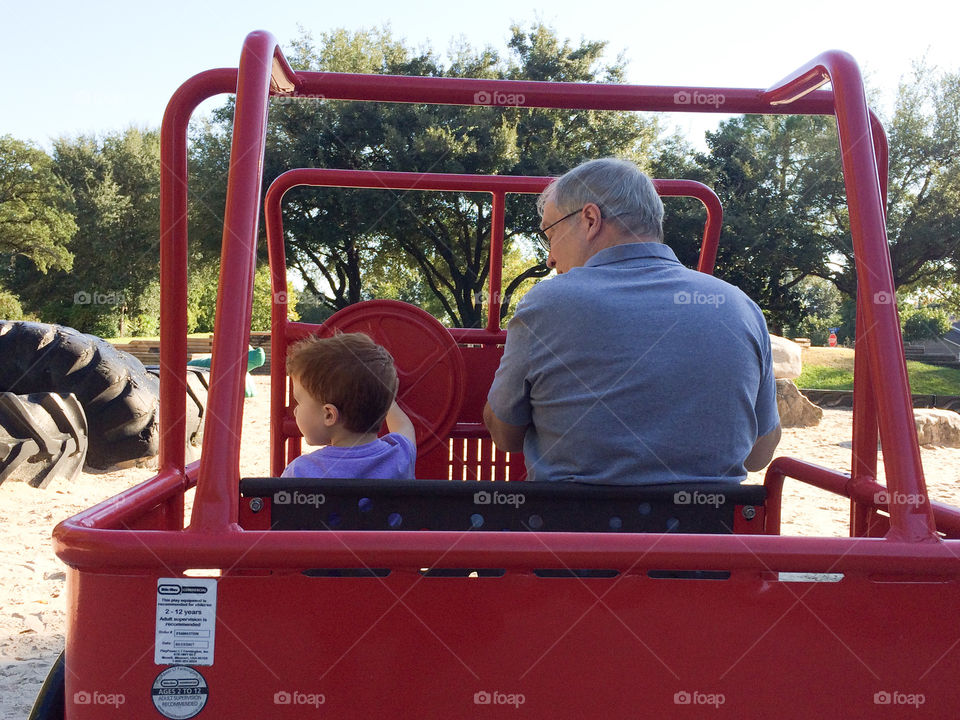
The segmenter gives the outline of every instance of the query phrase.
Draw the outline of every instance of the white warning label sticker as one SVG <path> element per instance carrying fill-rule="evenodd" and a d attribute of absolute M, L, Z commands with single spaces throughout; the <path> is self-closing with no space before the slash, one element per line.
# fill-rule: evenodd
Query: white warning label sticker
<path fill-rule="evenodd" d="M 217 580 L 209 578 L 159 578 L 157 584 L 155 651 L 154 663 L 160 665 L 181 665 L 208 666 L 214 663 L 214 641 L 216 622 L 216 606 Z"/>
<path fill-rule="evenodd" d="M 202 710 L 208 700 L 208 686 L 202 675 L 191 667 L 175 666 L 162 671 L 154 681 L 151 692 L 153 704 L 163 716 L 172 720 L 186 720 L 195 716 Z"/>

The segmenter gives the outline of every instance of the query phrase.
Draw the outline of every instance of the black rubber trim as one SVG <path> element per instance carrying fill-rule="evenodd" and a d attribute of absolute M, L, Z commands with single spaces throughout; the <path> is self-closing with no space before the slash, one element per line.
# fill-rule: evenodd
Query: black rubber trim
<path fill-rule="evenodd" d="M 257 497 L 265 499 L 261 512 L 269 513 L 270 527 L 276 530 L 394 530 L 639 532 L 731 533 L 736 506 L 763 506 L 766 492 L 762 486 L 733 483 L 687 483 L 623 486 L 552 483 L 472 482 L 428 480 L 353 480 L 289 478 L 247 478 L 240 481 L 241 495 L 246 498 Z"/>
<path fill-rule="evenodd" d="M 65 665 L 64 654 L 62 651 L 51 668 L 42 686 L 29 716 L 27 720 L 64 720 L 65 714 Z"/>

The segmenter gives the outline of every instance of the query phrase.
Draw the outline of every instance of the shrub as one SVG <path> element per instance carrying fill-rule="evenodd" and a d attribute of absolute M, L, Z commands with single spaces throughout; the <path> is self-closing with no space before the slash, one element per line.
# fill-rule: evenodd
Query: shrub
<path fill-rule="evenodd" d="M 906 310 L 901 315 L 901 323 L 904 341 L 909 342 L 921 341 L 927 339 L 936 339 L 946 334 L 952 328 L 948 313 L 940 308 L 925 307 L 912 310 Z"/>
<path fill-rule="evenodd" d="M 827 346 L 831 327 L 842 327 L 842 321 L 839 315 L 833 315 L 828 317 L 809 316 L 803 319 L 796 327 L 793 333 L 794 337 L 804 337 L 808 338 L 813 346 Z"/>
<path fill-rule="evenodd" d="M 7 320 L 19 320 L 23 319 L 23 311 L 17 295 L 8 291 L 0 289 L 0 319 Z"/>

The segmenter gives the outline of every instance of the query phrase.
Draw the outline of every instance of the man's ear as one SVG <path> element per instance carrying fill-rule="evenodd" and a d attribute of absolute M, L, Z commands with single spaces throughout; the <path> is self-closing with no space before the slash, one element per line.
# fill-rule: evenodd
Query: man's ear
<path fill-rule="evenodd" d="M 587 235 L 587 241 L 592 242 L 602 229 L 603 220 L 601 211 L 598 205 L 594 203 L 587 203 L 584 207 L 582 212 L 584 217 L 588 224 Z"/>
<path fill-rule="evenodd" d="M 340 413 L 338 408 L 334 405 L 327 403 L 322 406 L 322 418 L 323 422 L 326 427 L 331 427 L 339 422 L 339 417 Z"/>

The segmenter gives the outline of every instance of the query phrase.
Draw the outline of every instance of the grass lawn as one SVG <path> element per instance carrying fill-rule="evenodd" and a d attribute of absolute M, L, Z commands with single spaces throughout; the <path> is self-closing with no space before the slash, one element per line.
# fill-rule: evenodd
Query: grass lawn
<path fill-rule="evenodd" d="M 159 336 L 132 336 L 128 337 L 123 337 L 103 338 L 108 342 L 115 344 L 127 344 L 135 340 L 155 341 L 159 341 Z M 205 332 L 203 333 L 194 333 L 188 334 L 187 338 L 206 338 L 212 335 L 212 333 Z"/>
<path fill-rule="evenodd" d="M 803 367 L 802 374 L 795 381 L 799 388 L 840 390 L 853 390 L 854 350 L 847 348 L 816 348 L 804 348 L 802 357 Z M 940 367 L 914 361 L 907 361 L 907 368 L 913 394 L 960 395 L 960 370 Z"/>

